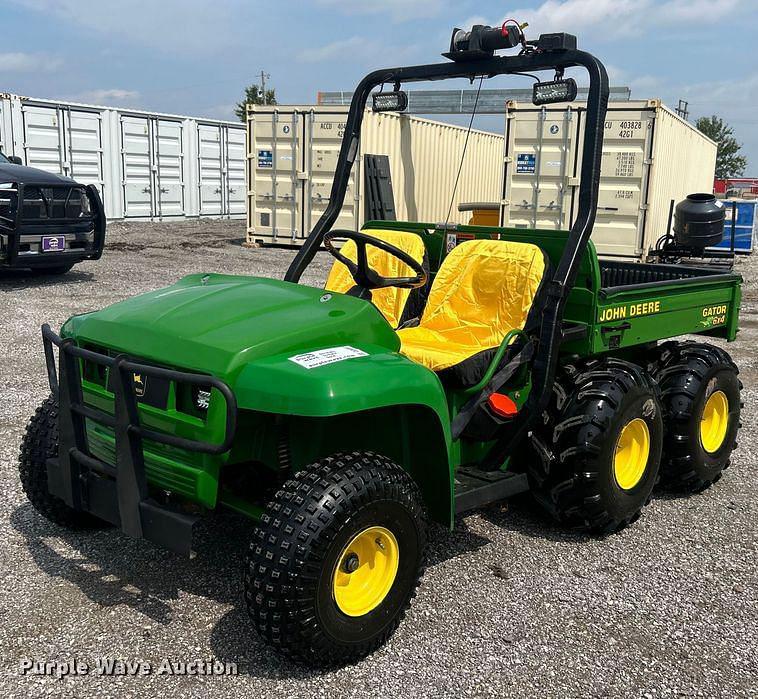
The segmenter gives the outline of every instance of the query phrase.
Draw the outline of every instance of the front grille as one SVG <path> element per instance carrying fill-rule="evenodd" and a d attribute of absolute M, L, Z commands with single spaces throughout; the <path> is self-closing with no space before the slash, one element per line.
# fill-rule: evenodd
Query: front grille
<path fill-rule="evenodd" d="M 27 222 L 58 220 L 78 220 L 87 215 L 82 209 L 82 198 L 87 196 L 85 190 L 78 186 L 34 186 L 28 185 L 24 187 L 22 207 L 22 221 Z"/>
<path fill-rule="evenodd" d="M 192 499 L 198 498 L 198 481 L 202 472 L 195 465 L 178 461 L 175 456 L 170 459 L 149 449 L 144 449 L 145 472 L 149 483 L 158 488 Z M 87 432 L 90 449 L 92 455 L 111 465 L 116 465 L 115 439 L 112 430 L 89 422 Z"/>
<path fill-rule="evenodd" d="M 137 398 L 139 403 L 145 403 L 159 409 L 174 408 L 181 413 L 204 420 L 207 416 L 211 394 L 211 390 L 205 390 L 195 385 L 189 385 L 181 382 L 150 378 L 134 375 L 135 385 L 138 389 Z M 99 386 L 107 391 L 112 392 L 109 377 L 109 370 L 102 365 L 86 360 L 82 360 L 83 376 L 86 381 Z M 117 357 L 121 353 L 93 344 L 87 343 L 82 346 L 90 351 L 112 357 Z M 168 399 L 173 392 L 175 405 L 168 405 Z M 143 361 L 139 359 L 131 358 L 135 361 Z"/>

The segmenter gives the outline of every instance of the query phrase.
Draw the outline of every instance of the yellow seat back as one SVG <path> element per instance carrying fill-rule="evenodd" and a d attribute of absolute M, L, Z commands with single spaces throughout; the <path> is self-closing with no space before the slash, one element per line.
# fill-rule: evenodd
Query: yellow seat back
<path fill-rule="evenodd" d="M 472 240 L 460 244 L 448 254 L 434 280 L 427 303 L 418 327 L 398 331 L 402 342 L 401 352 L 433 370 L 438 371 L 455 365 L 482 351 L 498 347 L 509 331 L 523 328 L 533 301 L 545 275 L 546 259 L 541 249 L 534 244 L 492 240 Z"/>
<path fill-rule="evenodd" d="M 410 294 L 412 290 L 389 287 L 372 291 L 372 301 L 394 329 L 398 326 Z M 424 244 L 420 236 L 411 232 L 374 229 L 368 229 L 361 232 L 400 248 L 415 259 L 419 264 L 423 263 L 425 252 Z M 392 255 L 372 246 L 367 246 L 367 258 L 369 267 L 384 277 L 404 277 L 415 276 L 415 272 L 407 265 Z M 335 260 L 327 279 L 324 289 L 335 292 L 345 293 L 355 286 L 355 282 L 346 266 Z M 356 261 L 356 244 L 349 239 L 341 248 L 341 252 L 350 260 Z"/>

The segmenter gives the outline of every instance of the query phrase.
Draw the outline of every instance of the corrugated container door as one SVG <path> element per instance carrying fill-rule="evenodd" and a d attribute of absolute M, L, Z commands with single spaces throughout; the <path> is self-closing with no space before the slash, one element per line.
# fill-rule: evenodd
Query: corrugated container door
<path fill-rule="evenodd" d="M 628 110 L 610 108 L 606 115 L 597 215 L 592 235 L 592 239 L 599 253 L 608 255 L 638 257 L 642 252 L 647 201 L 648 176 L 655 111 L 638 109 Z M 579 144 L 583 136 L 583 125 Z M 577 187 L 575 196 L 579 197 Z M 574 212 L 578 205 L 575 201 Z"/>
<path fill-rule="evenodd" d="M 312 111 L 307 114 L 305 121 L 306 132 L 305 165 L 306 172 L 302 228 L 301 237 L 306 237 L 310 232 L 324 212 L 328 204 L 345 126 L 345 114 L 316 113 Z M 358 230 L 360 226 L 356 186 L 356 182 L 360 182 L 360 155 L 356 155 L 356 160 L 351 172 L 341 211 L 333 226 L 334 229 Z"/>
<path fill-rule="evenodd" d="M 93 184 L 97 186 L 103 199 L 104 195 L 104 177 L 102 127 L 102 117 L 100 112 L 68 108 L 61 112 L 64 119 L 64 135 L 68 165 L 68 176 L 83 184 Z"/>
<path fill-rule="evenodd" d="M 153 123 L 153 155 L 155 179 L 155 187 L 158 193 L 156 216 L 179 216 L 184 214 L 184 151 L 182 122 L 162 119 L 156 119 Z"/>
<path fill-rule="evenodd" d="M 151 131 L 149 118 L 123 115 L 120 117 L 121 133 L 122 178 L 124 197 L 124 217 L 152 217 L 154 211 L 151 163 Z"/>
<path fill-rule="evenodd" d="M 224 126 L 225 140 L 226 182 L 227 200 L 226 213 L 232 215 L 245 213 L 246 198 L 245 177 L 245 130 Z"/>
<path fill-rule="evenodd" d="M 576 150 L 577 112 L 570 108 L 550 110 L 546 109 L 511 112 L 507 115 L 507 150 L 504 225 L 508 226 L 549 229 L 563 229 L 569 217 Z"/>
<path fill-rule="evenodd" d="M 24 161 L 27 166 L 34 167 L 56 174 L 62 175 L 66 174 L 66 160 L 64 138 L 63 110 L 57 106 L 35 105 L 24 103 L 22 107 L 24 148 L 25 154 Z"/>
<path fill-rule="evenodd" d="M 221 133 L 221 129 L 219 125 L 198 124 L 198 155 L 200 215 L 223 215 L 223 151 Z"/>
<path fill-rule="evenodd" d="M 302 199 L 303 185 L 299 177 L 303 164 L 303 120 L 297 110 L 277 112 L 257 112 L 250 118 L 249 127 L 251 135 L 250 151 L 251 167 L 250 222 L 252 238 L 260 237 L 268 242 L 289 244 L 302 237 Z"/>

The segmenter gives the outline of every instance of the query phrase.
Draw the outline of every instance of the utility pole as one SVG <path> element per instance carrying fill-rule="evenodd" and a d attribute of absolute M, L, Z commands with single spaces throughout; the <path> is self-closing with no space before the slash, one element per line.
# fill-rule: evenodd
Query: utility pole
<path fill-rule="evenodd" d="M 261 89 L 263 102 L 263 106 L 267 104 L 266 89 L 266 80 L 271 78 L 270 74 L 265 73 L 262 69 L 260 74 L 261 82 Z"/>

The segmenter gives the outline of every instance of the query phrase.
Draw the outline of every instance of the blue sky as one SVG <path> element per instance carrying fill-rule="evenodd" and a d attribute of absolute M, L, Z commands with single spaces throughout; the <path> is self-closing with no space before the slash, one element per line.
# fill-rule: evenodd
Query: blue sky
<path fill-rule="evenodd" d="M 758 0 L 515 0 L 511 3 L 464 0 L 177 0 L 0 0 L 0 21 L 3 29 L 0 47 L 0 91 L 217 118 L 233 118 L 232 109 L 241 92 L 262 68 L 269 72 L 280 102 L 313 103 L 319 90 L 349 90 L 366 71 L 386 65 L 433 62 L 446 47 L 451 28 L 476 22 L 497 23 L 507 16 L 530 22 L 529 34 L 562 29 L 578 35 L 581 46 L 597 54 L 608 66 L 612 84 L 631 86 L 634 98 L 660 97 L 672 107 L 680 97 L 689 101 L 692 118 L 717 112 L 731 123 L 749 159 L 749 173 L 758 176 L 758 64 L 754 58 L 758 19 Z"/>

